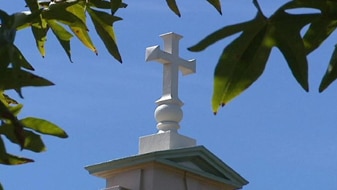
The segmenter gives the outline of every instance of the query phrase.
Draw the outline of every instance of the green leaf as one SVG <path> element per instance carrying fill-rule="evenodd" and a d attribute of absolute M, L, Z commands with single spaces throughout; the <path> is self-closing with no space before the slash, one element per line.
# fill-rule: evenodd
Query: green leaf
<path fill-rule="evenodd" d="M 221 7 L 221 3 L 220 0 L 206 0 L 213 6 L 215 7 L 213 8 L 217 8 L 216 9 L 219 13 L 220 14 L 222 15 Z"/>
<path fill-rule="evenodd" d="M 181 17 L 181 15 L 178 7 L 175 0 L 166 0 L 168 6 L 177 16 Z"/>
<path fill-rule="evenodd" d="M 38 11 L 39 10 L 39 6 L 38 1 L 34 0 L 25 0 L 25 1 L 27 5 L 31 11 L 32 12 Z"/>
<path fill-rule="evenodd" d="M 318 1 L 314 0 L 292 0 L 294 1 L 290 1 L 278 9 L 281 10 L 285 10 L 303 8 L 311 8 L 320 10 L 323 14 L 329 17 L 333 18 L 337 18 L 336 12 L 337 10 L 337 3 L 336 1 L 326 0 L 322 0 Z"/>
<path fill-rule="evenodd" d="M 112 26 L 115 21 L 120 20 L 122 20 L 118 17 L 112 16 L 104 12 L 94 10 L 89 8 L 88 12 L 94 24 L 97 34 L 99 35 L 108 51 L 115 59 L 122 63 L 122 59 L 117 46 L 116 41 L 115 34 Z"/>
<path fill-rule="evenodd" d="M 0 89 L 6 90 L 9 89 L 20 89 L 21 87 L 30 86 L 47 86 L 54 85 L 54 84 L 46 79 L 43 78 L 26 71 L 22 70 L 17 71 L 13 69 L 9 68 L 0 71 Z"/>
<path fill-rule="evenodd" d="M 110 9 L 111 11 L 111 3 L 110 1 L 100 0 L 90 0 L 88 3 L 90 7 L 95 7 L 101 9 Z M 126 8 L 128 5 L 127 4 L 122 2 L 119 7 L 120 8 Z"/>
<path fill-rule="evenodd" d="M 25 164 L 30 162 L 34 162 L 34 160 L 26 158 L 20 157 L 13 155 L 7 153 L 2 139 L 0 136 L 0 164 L 10 165 L 14 165 Z"/>
<path fill-rule="evenodd" d="M 11 27 L 13 17 L 7 14 L 8 13 L 0 9 L 0 17 L 2 28 L 4 27 L 8 28 L 7 29 Z"/>
<path fill-rule="evenodd" d="M 18 69 L 20 67 L 33 71 L 34 71 L 34 70 L 33 66 L 29 63 L 19 49 L 13 44 L 13 57 L 10 59 L 12 60 L 12 64 L 13 64 L 15 68 L 16 66 L 14 65 L 17 65 Z"/>
<path fill-rule="evenodd" d="M 5 44 L 7 45 L 0 46 L 0 70 L 6 69 L 9 65 L 11 61 L 12 57 L 12 55 L 8 52 L 10 52 L 9 50 L 12 45 L 13 44 Z"/>
<path fill-rule="evenodd" d="M 242 34 L 227 46 L 222 52 L 215 70 L 213 98 L 212 99 L 212 106 L 214 113 L 217 113 L 218 109 L 230 101 L 241 93 L 257 80 L 263 72 L 272 47 L 275 46 L 279 48 L 286 59 L 293 74 L 296 79 L 305 90 L 308 90 L 308 72 L 306 56 L 306 50 L 300 32 L 303 27 L 317 18 L 318 14 L 307 14 L 295 15 L 289 14 L 280 9 L 268 19 L 263 15 L 257 2 L 255 1 L 255 5 L 258 10 L 258 14 L 253 20 L 246 22 L 233 25 L 227 26 L 213 33 L 205 38 L 197 44 L 189 48 L 190 51 L 201 51 L 218 41 L 229 36 L 242 31 Z"/>
<path fill-rule="evenodd" d="M 55 136 L 62 138 L 67 138 L 68 136 L 66 133 L 66 132 L 56 125 L 48 121 L 42 119 L 30 117 L 20 120 L 23 125 L 27 128 L 33 129 L 35 131 L 44 134 Z"/>
<path fill-rule="evenodd" d="M 263 72 L 271 50 L 271 45 L 267 41 L 265 37 L 267 34 L 267 27 L 263 21 L 261 22 L 255 22 L 256 25 L 246 30 L 236 39 L 225 48 L 219 60 L 215 70 L 214 83 L 214 89 L 212 103 L 213 112 L 216 114 L 219 108 L 227 103 L 237 96 L 250 86 L 254 82 L 256 81 Z"/>
<path fill-rule="evenodd" d="M 302 87 L 305 91 L 309 91 L 308 78 L 308 65 L 306 55 L 306 51 L 300 32 L 303 27 L 312 21 L 317 18 L 317 14 L 305 14 L 295 15 L 287 13 L 282 10 L 278 10 L 270 19 L 270 23 L 271 27 L 270 31 L 270 36 L 271 38 L 284 56 L 291 70 L 293 75 L 297 81 Z"/>
<path fill-rule="evenodd" d="M 306 49 L 306 53 L 308 54 L 310 53 L 319 47 L 330 35 L 336 29 L 337 25 L 337 20 L 333 20 L 328 18 L 324 16 L 320 16 L 312 22 L 309 28 L 305 34 L 303 38 L 304 44 Z"/>
<path fill-rule="evenodd" d="M 259 19 L 255 19 L 250 21 L 233 25 L 223 27 L 223 28 L 216 31 L 209 35 L 205 38 L 193 46 L 188 48 L 189 51 L 197 52 L 201 51 L 205 49 L 211 45 L 225 38 L 242 31 L 248 29 L 252 27 L 255 27 L 256 23 L 257 22 L 261 22 L 257 20 Z M 263 19 L 262 16 L 261 19 Z"/>
<path fill-rule="evenodd" d="M 34 68 L 32 66 L 25 58 L 18 48 L 13 44 L 8 44 L 1 47 L 0 48 L 0 70 L 8 69 L 7 68 L 11 62 L 13 66 L 13 68 L 18 70 L 22 67 L 29 70 L 34 70 Z"/>
<path fill-rule="evenodd" d="M 111 5 L 110 1 L 100 0 L 91 0 L 88 2 L 90 6 L 102 9 L 111 9 Z"/>
<path fill-rule="evenodd" d="M 306 8 L 310 8 L 317 9 L 321 11 L 320 16 L 315 19 L 311 24 L 309 28 L 306 32 L 303 39 L 307 53 L 308 54 L 317 48 L 318 48 L 321 43 L 330 36 L 331 33 L 336 29 L 337 21 L 337 1 L 325 0 L 318 1 L 310 0 L 300 0 L 302 1 L 296 0 L 298 1 L 291 1 L 282 6 L 280 9 L 291 9 Z"/>
<path fill-rule="evenodd" d="M 71 57 L 70 39 L 74 36 L 70 33 L 54 20 L 47 20 L 47 22 L 50 27 L 57 38 L 59 42 L 63 48 L 67 55 L 70 61 L 72 62 Z"/>
<path fill-rule="evenodd" d="M 36 134 L 31 131 L 25 130 L 23 130 L 23 134 L 25 138 L 24 144 L 22 148 L 36 152 L 42 152 L 46 150 L 46 148 L 40 136 Z M 15 126 L 11 124 L 5 124 L 0 127 L 0 133 L 6 136 L 11 142 L 16 144 L 21 145 L 21 143 L 19 139 L 18 141 L 16 134 L 15 135 L 16 126 Z"/>
<path fill-rule="evenodd" d="M 329 85 L 337 79 L 337 45 L 336 45 L 332 55 L 330 61 L 328 68 L 323 78 L 319 87 L 319 92 L 323 92 Z"/>
<path fill-rule="evenodd" d="M 3 46 L 7 44 L 13 44 L 16 34 L 16 29 L 17 28 L 13 27 L 14 21 L 14 17 L 13 15 L 9 15 L 4 11 L 0 9 L 0 18 L 1 22 L 0 33 L 0 46 Z"/>
<path fill-rule="evenodd" d="M 191 51 L 201 51 L 218 41 L 234 34 L 242 31 L 242 34 L 224 49 L 220 57 L 215 70 L 214 83 L 214 88 L 212 102 L 212 108 L 214 113 L 217 113 L 218 109 L 230 101 L 235 97 L 241 93 L 253 83 L 263 72 L 272 46 L 266 37 L 267 33 L 267 20 L 259 11 L 254 19 L 250 21 L 233 25 L 227 26 L 211 34 L 192 47 L 188 48 Z"/>
<path fill-rule="evenodd" d="M 122 1 L 123 0 L 110 0 L 111 8 L 111 13 L 114 14 L 115 14 L 117 10 L 121 7 Z"/>

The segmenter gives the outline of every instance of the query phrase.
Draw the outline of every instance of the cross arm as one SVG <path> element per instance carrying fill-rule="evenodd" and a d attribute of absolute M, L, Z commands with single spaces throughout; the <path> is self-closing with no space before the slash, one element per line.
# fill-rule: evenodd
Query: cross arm
<path fill-rule="evenodd" d="M 189 60 L 188 61 L 177 57 L 172 56 L 172 54 L 166 52 L 161 50 L 159 45 L 155 46 L 154 46 L 146 48 L 146 61 L 157 61 L 163 64 L 171 63 L 172 64 L 176 64 L 179 66 L 179 70 L 181 71 L 183 75 L 186 75 L 191 74 L 196 72 L 196 63 L 195 59 Z"/>

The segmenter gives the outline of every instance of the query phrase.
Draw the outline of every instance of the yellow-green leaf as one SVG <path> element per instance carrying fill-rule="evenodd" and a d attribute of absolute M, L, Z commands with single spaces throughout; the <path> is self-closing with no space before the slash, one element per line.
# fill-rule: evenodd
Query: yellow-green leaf
<path fill-rule="evenodd" d="M 78 18 L 84 23 L 86 23 L 86 14 L 85 16 L 86 7 L 84 1 L 80 1 L 77 3 L 67 7 L 66 10 L 67 11 L 72 14 Z"/>
<path fill-rule="evenodd" d="M 74 26 L 70 26 L 70 28 L 79 40 L 87 47 L 96 54 L 98 54 L 98 52 L 91 39 L 88 33 L 86 28 Z"/>
<path fill-rule="evenodd" d="M 0 136 L 0 164 L 9 165 L 14 165 L 25 164 L 30 162 L 34 162 L 34 160 L 17 156 L 13 155 L 7 153 L 2 139 Z"/>
<path fill-rule="evenodd" d="M 34 152 L 42 152 L 46 150 L 46 148 L 40 136 L 31 131 L 25 130 L 23 130 L 23 135 L 25 138 L 24 144 L 22 148 L 25 149 L 30 150 Z M 15 126 L 11 124 L 5 124 L 0 127 L 0 133 L 4 135 L 13 143 L 20 145 L 21 143 L 17 138 L 16 133 L 15 135 L 16 126 Z"/>
<path fill-rule="evenodd" d="M 82 27 L 86 28 L 85 23 L 78 17 L 80 16 L 75 15 L 68 11 L 67 12 L 67 8 L 77 3 L 78 2 L 72 2 L 70 3 L 64 2 L 60 3 L 57 3 L 50 6 L 49 9 L 46 10 L 42 12 L 42 15 L 44 19 L 49 20 L 57 20 L 57 21 L 67 25 Z"/>
<path fill-rule="evenodd" d="M 42 119 L 30 117 L 20 120 L 23 125 L 27 128 L 33 129 L 35 131 L 44 134 L 55 136 L 62 138 L 67 138 L 68 136 L 66 133 L 66 132 L 56 125 L 48 121 Z"/>
<path fill-rule="evenodd" d="M 7 95 L 2 92 L 4 91 L 0 92 L 0 100 L 4 102 L 6 105 L 7 106 L 11 104 L 18 104 L 18 102 Z"/>
<path fill-rule="evenodd" d="M 11 106 L 9 107 L 9 111 L 16 116 L 17 116 L 23 107 L 23 105 L 22 104 L 18 104 L 15 106 Z"/>
<path fill-rule="evenodd" d="M 60 43 L 67 55 L 71 62 L 72 62 L 71 57 L 70 39 L 74 36 L 70 33 L 54 20 L 47 20 L 47 22 L 50 27 Z"/>
<path fill-rule="evenodd" d="M 70 28 L 77 37 L 84 45 L 97 54 L 97 50 L 92 41 L 89 35 L 87 27 L 84 25 L 81 26 L 77 25 L 69 25 Z M 85 9 L 85 5 L 83 3 L 80 3 L 67 7 L 67 11 L 74 15 L 81 20 L 82 23 L 86 23 Z"/>
<path fill-rule="evenodd" d="M 109 52 L 114 58 L 120 62 L 122 62 L 122 59 L 119 52 L 116 42 L 115 34 L 112 26 L 113 22 L 117 21 L 118 20 L 122 20 L 118 17 L 112 16 L 104 12 L 99 11 L 91 9 L 88 9 L 88 12 L 94 24 L 96 30 L 98 34 L 102 40 L 105 46 Z"/>
<path fill-rule="evenodd" d="M 34 35 L 36 41 L 36 45 L 42 57 L 45 57 L 45 43 L 47 39 L 47 33 L 49 29 L 48 27 L 46 28 L 39 28 L 32 26 L 31 28 Z"/>
<path fill-rule="evenodd" d="M 66 41 L 70 41 L 70 39 L 74 36 L 69 32 L 64 28 L 64 27 L 59 24 L 58 24 L 56 20 L 47 20 L 47 22 L 49 26 L 57 37 L 62 40 Z"/>

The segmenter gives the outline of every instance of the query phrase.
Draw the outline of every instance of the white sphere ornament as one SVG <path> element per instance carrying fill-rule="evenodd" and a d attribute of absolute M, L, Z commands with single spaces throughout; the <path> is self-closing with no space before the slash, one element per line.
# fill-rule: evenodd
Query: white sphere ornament
<path fill-rule="evenodd" d="M 158 123 L 157 124 L 157 130 L 158 128 L 159 132 L 163 132 L 171 130 L 175 131 L 179 129 L 180 128 L 179 123 L 182 119 L 183 118 L 183 114 L 182 110 L 180 106 L 175 104 L 162 104 L 158 106 L 155 111 L 155 118 Z"/>

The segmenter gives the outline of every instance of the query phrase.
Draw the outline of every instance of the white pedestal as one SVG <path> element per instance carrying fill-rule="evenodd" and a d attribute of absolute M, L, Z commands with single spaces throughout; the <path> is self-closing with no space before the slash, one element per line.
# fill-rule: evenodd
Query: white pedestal
<path fill-rule="evenodd" d="M 196 146 L 196 140 L 185 136 L 181 135 L 174 131 L 168 131 L 164 132 L 151 135 L 140 137 L 139 142 L 139 154 L 143 154 L 156 151 L 167 150 L 171 149 L 184 148 Z"/>

